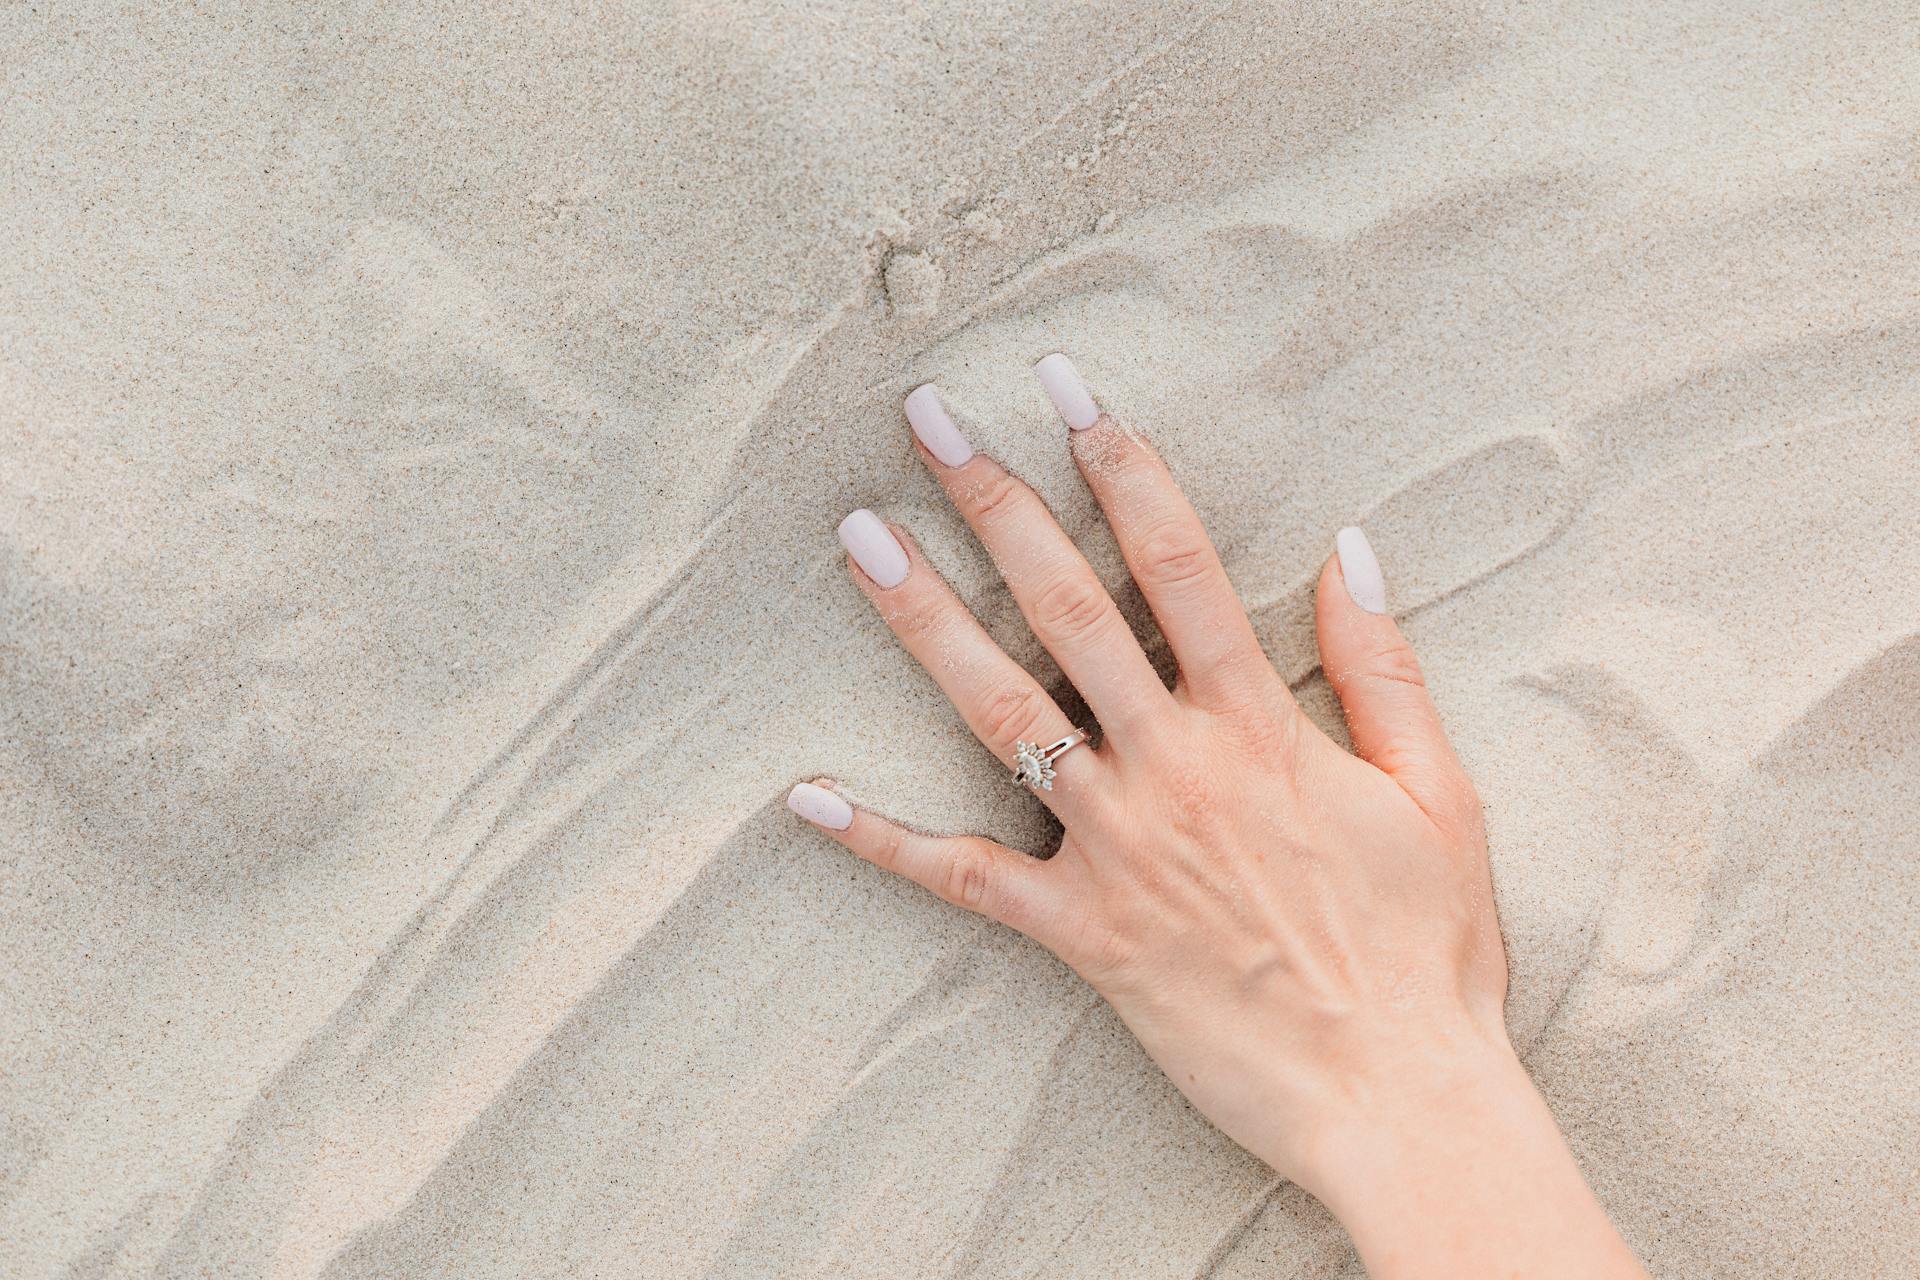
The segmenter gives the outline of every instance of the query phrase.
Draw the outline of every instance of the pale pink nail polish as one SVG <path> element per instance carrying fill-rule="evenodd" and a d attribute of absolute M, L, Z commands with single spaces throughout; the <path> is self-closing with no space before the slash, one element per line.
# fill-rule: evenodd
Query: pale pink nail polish
<path fill-rule="evenodd" d="M 882 589 L 897 587 L 907 577 L 909 565 L 905 551 L 883 522 L 871 510 L 859 509 L 846 516 L 837 528 L 840 541 L 861 569 Z"/>
<path fill-rule="evenodd" d="M 1384 577 L 1376 557 L 1364 532 L 1355 526 L 1339 530 L 1336 539 L 1336 551 L 1346 589 L 1356 605 L 1371 613 L 1384 614 L 1387 610 Z"/>
<path fill-rule="evenodd" d="M 950 468 L 962 466 L 974 456 L 974 451 L 945 408 L 934 385 L 930 383 L 918 387 L 906 397 L 904 405 L 906 416 L 917 438 L 940 463 Z"/>
<path fill-rule="evenodd" d="M 800 783 L 791 790 L 787 802 L 791 810 L 812 823 L 837 831 L 844 831 L 852 824 L 853 810 L 845 800 L 830 790 L 810 783 Z"/>
<path fill-rule="evenodd" d="M 1100 417 L 1100 410 L 1077 371 L 1065 355 L 1056 353 L 1045 357 L 1034 366 L 1034 370 L 1051 402 L 1071 430 L 1083 430 L 1092 426 Z"/>

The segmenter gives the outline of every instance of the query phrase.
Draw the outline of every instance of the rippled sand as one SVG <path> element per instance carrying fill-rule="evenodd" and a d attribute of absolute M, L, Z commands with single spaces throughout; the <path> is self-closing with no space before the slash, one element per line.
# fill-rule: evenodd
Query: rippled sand
<path fill-rule="evenodd" d="M 857 504 L 906 522 L 1010 649 L 1059 682 L 914 455 L 897 404 L 933 377 L 981 445 L 1035 482 L 1116 586 L 1120 564 L 1027 364 L 1065 348 L 1105 400 L 1154 435 L 1210 522 L 1275 661 L 1329 725 L 1307 594 L 1339 524 L 1365 522 L 1448 721 L 1488 802 L 1518 1041 L 1628 1238 L 1663 1275 L 1870 1276 L 1915 1269 L 1920 1027 L 1920 63 L 1902 4 L 990 7 L 950 4 L 632 11 L 238 5 L 109 18 L 59 4 L 0 10 L 0 409 L 5 425 L 0 624 L 0 1272 L 8 1276 L 1309 1277 L 1357 1272 L 1339 1229 L 1190 1111 L 1085 987 L 1045 953 L 854 862 L 782 809 L 789 783 L 822 772 L 899 818 L 1045 849 L 1056 833 L 963 732 L 846 580 L 832 525 Z"/>

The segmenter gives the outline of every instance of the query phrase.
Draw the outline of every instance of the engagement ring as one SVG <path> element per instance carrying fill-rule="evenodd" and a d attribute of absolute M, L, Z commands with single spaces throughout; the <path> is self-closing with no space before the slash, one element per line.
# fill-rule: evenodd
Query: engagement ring
<path fill-rule="evenodd" d="M 1032 789 L 1051 791 L 1056 772 L 1051 763 L 1067 751 L 1091 738 L 1090 732 L 1083 728 L 1077 728 L 1067 736 L 1045 747 L 1023 741 L 1017 742 L 1011 780 L 1018 785 L 1025 785 Z"/>

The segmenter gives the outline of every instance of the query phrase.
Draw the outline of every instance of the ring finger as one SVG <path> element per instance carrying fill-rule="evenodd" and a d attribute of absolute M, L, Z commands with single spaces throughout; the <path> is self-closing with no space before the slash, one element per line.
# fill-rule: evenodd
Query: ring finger
<path fill-rule="evenodd" d="M 1018 742 L 1048 745 L 1070 734 L 1075 727 L 1042 686 L 1000 648 L 904 533 L 863 508 L 843 519 L 838 533 L 856 569 L 855 579 L 893 632 L 940 686 L 978 739 L 1010 770 Z M 1106 765 L 1090 746 L 1065 751 L 1052 765 L 1056 772 L 1053 789 L 1036 793 L 1064 820 L 1098 786 Z"/>

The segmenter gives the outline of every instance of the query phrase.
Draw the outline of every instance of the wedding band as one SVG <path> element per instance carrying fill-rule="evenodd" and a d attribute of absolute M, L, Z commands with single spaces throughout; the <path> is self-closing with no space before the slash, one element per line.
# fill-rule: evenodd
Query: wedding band
<path fill-rule="evenodd" d="M 1076 728 L 1067 736 L 1045 747 L 1023 741 L 1017 741 L 1011 780 L 1017 785 L 1027 785 L 1030 789 L 1051 791 L 1056 772 L 1051 763 L 1072 748 L 1090 739 L 1091 733 L 1083 728 Z"/>

